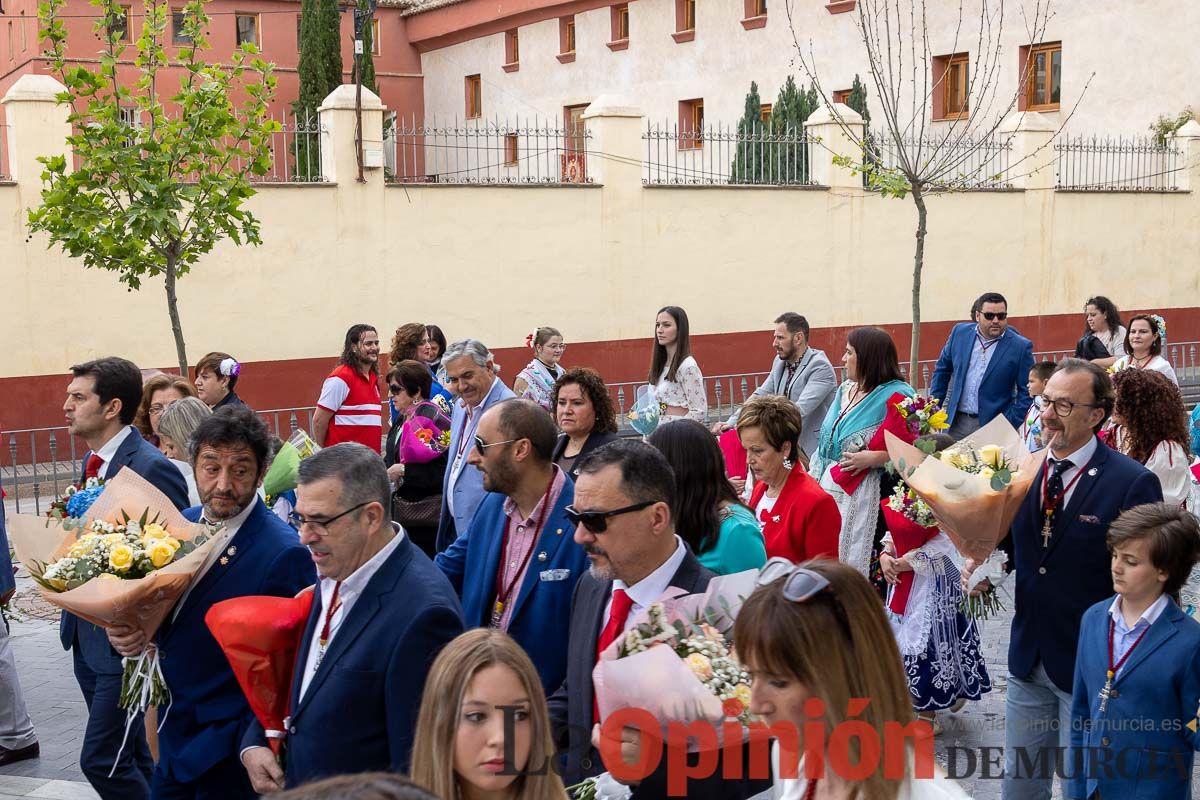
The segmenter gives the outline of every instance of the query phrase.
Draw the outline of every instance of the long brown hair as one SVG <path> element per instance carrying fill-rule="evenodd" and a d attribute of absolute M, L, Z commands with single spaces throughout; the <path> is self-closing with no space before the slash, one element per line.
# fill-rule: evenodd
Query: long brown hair
<path fill-rule="evenodd" d="M 561 779 L 553 768 L 554 747 L 545 695 L 536 669 L 526 652 L 505 633 L 494 629 L 480 628 L 463 633 L 447 645 L 434 661 L 425 684 L 414 740 L 411 779 L 439 797 L 451 800 L 462 796 L 454 766 L 455 741 L 461 717 L 462 702 L 471 679 L 484 668 L 498 664 L 506 665 L 517 674 L 530 700 L 530 718 L 532 725 L 529 761 L 525 772 L 513 782 L 515 800 L 563 800 L 566 796 Z"/>
<path fill-rule="evenodd" d="M 397 328 L 391 340 L 389 356 L 389 365 L 394 366 L 405 360 L 417 360 L 422 341 L 426 335 L 426 326 L 422 323 L 406 323 Z"/>
<path fill-rule="evenodd" d="M 682 308 L 675 306 L 667 306 L 662 308 L 656 313 L 656 317 L 664 312 L 670 315 L 676 323 L 677 333 L 674 352 L 667 372 L 666 379 L 675 382 L 678 369 L 682 362 L 691 355 L 690 348 L 690 328 L 687 314 Z M 653 343 L 652 359 L 647 381 L 650 385 L 656 385 L 660 379 L 664 368 L 667 364 L 667 347 L 659 343 L 656 336 Z"/>
<path fill-rule="evenodd" d="M 877 327 L 861 327 L 851 331 L 848 337 L 848 344 L 854 349 L 857 360 L 857 380 L 863 392 L 867 393 L 888 382 L 904 380 L 894 340 L 886 331 Z"/>
<path fill-rule="evenodd" d="M 857 570 L 835 561 L 815 560 L 801 565 L 828 579 L 830 587 L 802 603 L 785 599 L 782 580 L 757 588 L 745 602 L 736 619 L 733 636 L 740 659 L 757 671 L 794 679 L 825 704 L 826 742 L 835 728 L 850 719 L 847 710 L 852 699 L 869 699 L 869 705 L 852 719 L 869 724 L 885 744 L 885 722 L 908 726 L 913 720 L 913 711 L 900 653 L 876 592 Z M 847 781 L 855 800 L 896 800 L 903 782 L 879 769 L 862 781 Z M 851 736 L 849 762 L 857 764 L 862 755 L 860 740 Z"/>
<path fill-rule="evenodd" d="M 1123 449 L 1127 455 L 1144 465 L 1159 444 L 1164 441 L 1178 443 L 1186 455 L 1190 449 L 1189 419 L 1181 392 L 1171 380 L 1157 371 L 1130 368 L 1119 371 L 1113 377 L 1113 384 L 1116 394 L 1114 412 L 1120 417 L 1123 434 Z"/>

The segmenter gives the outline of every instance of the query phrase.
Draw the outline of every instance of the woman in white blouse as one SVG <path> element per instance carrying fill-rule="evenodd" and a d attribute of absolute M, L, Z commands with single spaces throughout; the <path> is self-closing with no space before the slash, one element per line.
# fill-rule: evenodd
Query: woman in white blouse
<path fill-rule="evenodd" d="M 1191 489 L 1188 418 L 1180 390 L 1162 374 L 1153 371 L 1128 369 L 1117 373 L 1113 378 L 1116 395 L 1113 414 L 1115 424 L 1113 440 L 1116 448 L 1144 465 L 1158 476 L 1162 487 L 1164 502 L 1175 506 L 1186 505 L 1190 499 Z"/>
<path fill-rule="evenodd" d="M 1177 376 L 1170 363 L 1162 356 L 1164 333 L 1161 318 L 1156 315 L 1136 315 L 1130 319 L 1125 345 L 1127 355 L 1117 360 L 1112 368 L 1113 372 L 1127 369 L 1150 370 L 1163 374 L 1173 383 L 1178 384 Z"/>
<path fill-rule="evenodd" d="M 707 399 L 702 372 L 690 351 L 688 316 L 683 309 L 675 306 L 666 306 L 657 313 L 655 327 L 655 342 L 647 382 L 654 386 L 660 404 L 665 404 L 666 408 L 662 415 L 660 424 L 686 417 L 704 423 L 707 415 Z"/>

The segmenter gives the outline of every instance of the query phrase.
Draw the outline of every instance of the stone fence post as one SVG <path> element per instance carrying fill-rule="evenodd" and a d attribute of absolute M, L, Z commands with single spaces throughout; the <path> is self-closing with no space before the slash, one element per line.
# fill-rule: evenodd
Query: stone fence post
<path fill-rule="evenodd" d="M 353 84 L 343 84 L 332 91 L 324 100 L 319 108 L 321 164 L 325 179 L 335 183 L 348 184 L 357 180 L 358 172 L 357 159 L 355 97 L 356 89 Z M 383 117 L 385 108 L 378 96 L 366 88 L 362 88 L 362 112 L 364 177 L 367 183 L 383 183 Z"/>
<path fill-rule="evenodd" d="M 856 140 L 861 142 L 864 134 L 864 124 L 861 115 L 844 104 L 834 103 L 833 109 L 823 106 L 812 113 L 804 125 L 805 131 L 817 141 L 812 145 L 811 180 L 817 184 L 839 189 L 862 188 L 862 178 L 851 170 L 835 163 L 837 157 L 844 157 L 854 164 L 861 164 L 863 157 L 862 149 L 856 144 Z"/>
<path fill-rule="evenodd" d="M 1053 140 L 1059 128 L 1042 114 L 1038 112 L 1015 112 L 1004 119 L 997 130 L 1000 137 L 1011 140 L 1008 181 L 1013 188 L 1029 190 L 1050 190 L 1056 186 L 1056 157 Z"/>
<path fill-rule="evenodd" d="M 52 76 L 40 74 L 26 74 L 17 80 L 0 101 L 4 105 L 7 125 L 6 136 L 9 177 L 20 185 L 22 192 L 40 192 L 43 167 L 37 160 L 39 156 L 67 155 L 68 170 L 73 168 L 72 153 L 66 141 L 72 129 L 68 123 L 69 107 L 58 103 L 57 95 L 67 89 Z M 30 205 L 32 201 L 27 199 L 25 205 Z"/>
<path fill-rule="evenodd" d="M 1179 149 L 1181 159 L 1179 189 L 1193 191 L 1200 190 L 1200 123 L 1195 119 L 1191 119 L 1176 132 L 1172 138 L 1173 142 Z"/>

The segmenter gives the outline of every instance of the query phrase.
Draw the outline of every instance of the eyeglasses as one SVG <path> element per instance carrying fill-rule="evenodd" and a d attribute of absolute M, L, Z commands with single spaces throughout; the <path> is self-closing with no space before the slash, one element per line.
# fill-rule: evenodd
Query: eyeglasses
<path fill-rule="evenodd" d="M 148 414 L 155 416 L 161 416 L 173 403 L 169 403 L 167 404 L 154 404 L 148 407 Z"/>
<path fill-rule="evenodd" d="M 480 436 L 476 435 L 474 438 L 474 447 L 481 457 L 486 455 L 485 450 L 491 447 L 512 443 L 520 440 L 518 439 L 512 439 L 490 443 L 485 442 Z"/>
<path fill-rule="evenodd" d="M 661 501 L 657 500 L 650 500 L 608 511 L 579 511 L 572 504 L 565 507 L 564 512 L 570 522 L 576 525 L 581 525 L 591 533 L 603 533 L 607 528 L 609 518 L 644 509 Z"/>
<path fill-rule="evenodd" d="M 320 537 L 328 534 L 328 527 L 337 520 L 375 501 L 365 501 L 330 518 L 321 520 L 304 517 L 294 511 L 288 514 L 289 522 L 298 530 L 303 530 L 305 526 L 311 526 Z"/>
<path fill-rule="evenodd" d="M 400 394 L 403 390 L 401 386 L 393 384 L 388 385 L 389 394 L 393 396 Z"/>
<path fill-rule="evenodd" d="M 547 349 L 560 352 L 566 349 L 566 344 L 549 344 L 544 346 L 546 350 Z"/>
<path fill-rule="evenodd" d="M 986 321 L 998 320 L 1002 321 L 1006 320 L 1008 316 L 1007 312 L 980 312 Z"/>
<path fill-rule="evenodd" d="M 1055 413 L 1058 417 L 1063 418 L 1069 417 L 1076 407 L 1097 408 L 1101 408 L 1102 404 L 1086 403 L 1076 403 L 1065 399 L 1051 400 L 1046 399 L 1047 407 L 1053 407 Z"/>
<path fill-rule="evenodd" d="M 786 558 L 774 557 L 767 561 L 756 580 L 756 586 L 763 586 L 785 578 L 783 592 L 785 599 L 794 602 L 805 602 L 829 587 L 830 583 L 828 579 L 814 571 L 794 564 Z"/>

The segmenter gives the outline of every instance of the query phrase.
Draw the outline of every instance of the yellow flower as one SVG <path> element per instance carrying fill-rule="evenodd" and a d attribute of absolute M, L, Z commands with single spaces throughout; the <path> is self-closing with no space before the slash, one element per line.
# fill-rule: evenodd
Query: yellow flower
<path fill-rule="evenodd" d="M 147 546 L 147 556 L 155 568 L 161 568 L 170 563 L 173 559 L 175 551 L 169 544 L 162 540 L 155 540 Z"/>
<path fill-rule="evenodd" d="M 985 467 L 981 469 L 979 474 L 986 480 L 990 481 L 994 474 L 994 470 L 989 467 Z"/>
<path fill-rule="evenodd" d="M 142 539 L 155 539 L 167 537 L 168 533 L 164 527 L 158 524 L 148 524 L 142 531 Z"/>
<path fill-rule="evenodd" d="M 997 445 L 984 445 L 979 452 L 981 461 L 988 466 L 998 469 L 1001 465 L 1004 453 L 1002 448 Z"/>
<path fill-rule="evenodd" d="M 116 572 L 127 572 L 132 565 L 134 554 L 132 548 L 127 545 L 121 544 L 113 547 L 109 555 L 109 563 L 112 569 Z"/>
<path fill-rule="evenodd" d="M 109 572 L 104 572 L 97 576 L 98 579 L 111 580 L 120 580 L 119 576 Z"/>
<path fill-rule="evenodd" d="M 947 450 L 942 455 L 942 460 L 953 468 L 960 469 L 965 466 L 966 462 L 965 456 L 959 450 Z"/>
<path fill-rule="evenodd" d="M 43 578 L 45 581 L 59 591 L 66 591 L 67 585 L 66 580 L 62 578 L 50 577 L 52 578 Z"/>
<path fill-rule="evenodd" d="M 164 537 L 161 541 L 172 549 L 172 552 L 178 551 L 181 545 L 181 543 L 175 538 L 168 535 Z"/>
<path fill-rule="evenodd" d="M 693 653 L 687 657 L 685 661 L 687 665 L 696 676 L 702 679 L 706 679 L 712 676 L 712 668 L 710 659 L 702 654 L 698 653 Z"/>
<path fill-rule="evenodd" d="M 738 684 L 734 690 L 734 694 L 737 699 L 742 702 L 744 706 L 748 708 L 750 704 L 752 695 L 751 690 L 746 684 Z"/>
<path fill-rule="evenodd" d="M 944 430 L 949 428 L 947 411 L 940 410 L 929 417 L 928 422 L 930 429 L 935 431 Z"/>
<path fill-rule="evenodd" d="M 124 534 L 118 533 L 112 533 L 103 535 L 103 541 L 111 546 L 120 545 L 124 545 L 126 540 Z"/>

